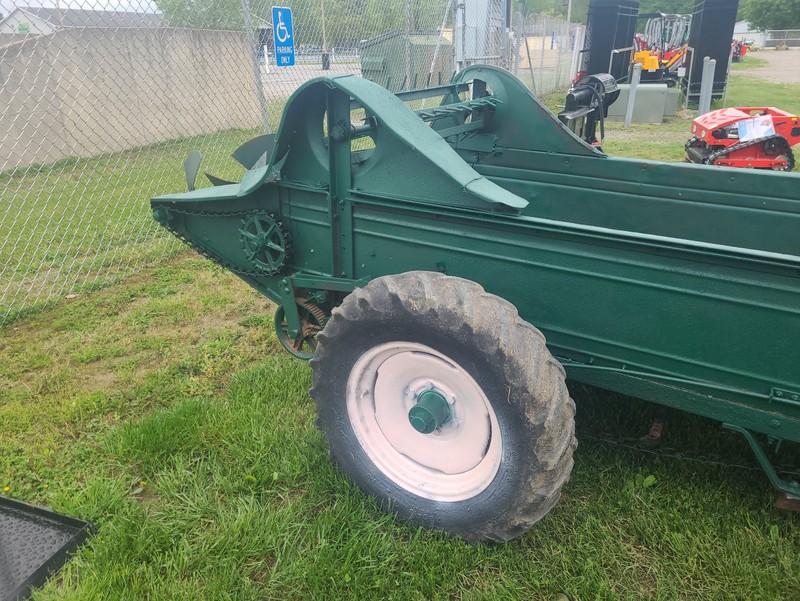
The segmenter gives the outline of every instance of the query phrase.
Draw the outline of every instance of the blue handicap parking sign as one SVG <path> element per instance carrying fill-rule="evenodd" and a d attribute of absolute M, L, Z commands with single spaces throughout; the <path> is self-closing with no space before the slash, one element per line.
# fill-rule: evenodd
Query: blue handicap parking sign
<path fill-rule="evenodd" d="M 293 66 L 295 63 L 295 51 L 292 12 L 291 8 L 285 7 L 278 7 L 272 6 L 273 36 L 276 66 L 281 67 Z"/>

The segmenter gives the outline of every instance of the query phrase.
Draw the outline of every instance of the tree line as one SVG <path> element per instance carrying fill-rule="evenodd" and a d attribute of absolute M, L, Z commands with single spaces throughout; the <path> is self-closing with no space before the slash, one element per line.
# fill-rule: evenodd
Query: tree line
<path fill-rule="evenodd" d="M 738 18 L 749 22 L 752 28 L 761 30 L 770 29 L 789 29 L 800 28 L 800 0 L 740 0 L 739 5 Z M 641 0 L 639 13 L 661 12 L 669 14 L 691 14 L 694 9 L 695 0 Z M 567 8 L 567 0 L 518 0 L 517 5 L 522 13 L 545 13 L 566 18 Z M 589 0 L 572 0 L 572 21 L 582 23 L 586 21 Z"/>
<path fill-rule="evenodd" d="M 293 8 L 299 43 L 323 46 L 351 46 L 380 32 L 404 30 L 408 21 L 414 31 L 434 30 L 440 25 L 446 7 L 453 6 L 446 0 L 383 0 L 281 0 L 279 4 Z M 243 0 L 155 0 L 170 26 L 210 29 L 244 30 Z M 739 18 L 749 21 L 752 27 L 758 29 L 785 29 L 800 28 L 800 0 L 740 0 Z M 514 0 L 515 11 L 523 14 L 542 13 L 566 18 L 568 0 Z M 658 12 L 687 14 L 693 12 L 694 0 L 640 0 L 640 13 Z M 270 25 L 272 0 L 246 0 L 251 10 L 251 19 L 255 27 L 266 27 Z M 589 0 L 573 0 L 571 17 L 573 22 L 586 22 Z"/>
<path fill-rule="evenodd" d="M 445 9 L 448 4 L 447 0 L 409 0 L 408 5 L 402 0 L 279 0 L 248 0 L 253 27 L 271 27 L 271 7 L 276 4 L 292 8 L 294 25 L 298 44 L 334 47 L 339 46 L 351 46 L 378 33 L 405 29 L 407 21 L 413 31 L 434 31 L 440 24 Z M 155 0 L 170 26 L 209 29 L 244 30 L 243 0 Z"/>

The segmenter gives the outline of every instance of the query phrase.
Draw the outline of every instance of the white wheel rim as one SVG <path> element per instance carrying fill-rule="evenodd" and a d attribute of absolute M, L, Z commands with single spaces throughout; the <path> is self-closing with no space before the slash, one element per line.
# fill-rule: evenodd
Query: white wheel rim
<path fill-rule="evenodd" d="M 454 502 L 474 497 L 488 487 L 499 470 L 502 453 L 501 435 L 496 415 L 484 392 L 466 370 L 445 355 L 425 345 L 408 342 L 391 342 L 374 347 L 362 355 L 351 370 L 347 385 L 347 409 L 350 422 L 358 441 L 369 458 L 384 475 L 405 490 L 421 497 L 437 501 Z M 438 429 L 429 434 L 420 433 L 409 423 L 408 412 L 416 403 L 417 394 L 432 387 L 444 396 L 450 405 L 451 418 Z"/>

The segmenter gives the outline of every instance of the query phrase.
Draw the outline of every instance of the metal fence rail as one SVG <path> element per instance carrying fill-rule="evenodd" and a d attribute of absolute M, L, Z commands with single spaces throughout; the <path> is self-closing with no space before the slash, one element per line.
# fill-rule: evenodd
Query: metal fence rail
<path fill-rule="evenodd" d="M 228 2 L 169 0 L 127 2 L 123 11 L 100 10 L 109 5 L 91 0 L 63 0 L 53 9 L 29 9 L 16 0 L 0 0 L 7 17 L 0 23 L 0 325 L 29 310 L 66 295 L 89 291 L 172 254 L 179 248 L 150 219 L 148 200 L 152 195 L 184 189 L 182 162 L 189 150 L 198 149 L 204 154 L 204 169 L 222 177 L 237 178 L 242 171 L 228 155 L 239 144 L 257 133 L 276 129 L 287 97 L 304 81 L 325 74 L 365 75 L 395 90 L 451 77 L 460 52 L 461 64 L 488 62 L 512 69 L 540 94 L 568 85 L 573 72 L 576 31 L 557 19 L 515 15 L 506 29 L 499 0 L 485 0 L 489 25 L 475 26 L 474 15 L 459 12 L 465 4 L 454 0 L 285 0 L 295 13 L 296 66 L 277 68 L 272 47 L 271 0 Z"/>
<path fill-rule="evenodd" d="M 779 47 L 783 46 L 788 47 L 800 47 L 800 29 L 796 29 L 792 30 L 767 30 L 764 43 L 765 47 Z"/>

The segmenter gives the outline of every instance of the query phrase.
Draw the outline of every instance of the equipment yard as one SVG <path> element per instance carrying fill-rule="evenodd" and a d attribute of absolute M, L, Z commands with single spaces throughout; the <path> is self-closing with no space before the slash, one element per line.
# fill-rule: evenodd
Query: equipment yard
<path fill-rule="evenodd" d="M 792 48 L 783 51 L 767 50 L 751 54 L 744 62 L 735 64 L 734 69 L 738 74 L 761 79 L 775 83 L 800 84 L 800 70 L 798 66 L 800 62 L 800 49 Z"/>
<path fill-rule="evenodd" d="M 793 599 L 800 590 L 800 514 L 774 510 L 774 496 L 744 439 L 716 422 L 581 385 L 570 385 L 577 407 L 575 468 L 556 508 L 527 534 L 505 545 L 474 545 L 398 522 L 383 512 L 331 463 L 310 396 L 311 369 L 283 352 L 271 325 L 274 306 L 232 274 L 189 251 L 178 249 L 172 257 L 127 279 L 33 308 L 0 330 L 0 472 L 2 493 L 82 517 L 98 526 L 98 535 L 34 599 L 393 599 Z M 733 67 L 725 104 L 729 106 L 775 106 L 800 114 L 800 51 L 762 52 Z M 692 116 L 687 112 L 660 126 L 607 123 L 604 150 L 611 155 L 681 162 Z M 666 424 L 661 444 L 653 449 L 638 442 L 658 414 Z M 107 178 L 110 157 L 81 161 L 81 177 Z M 800 477 L 800 455 L 795 444 L 782 454 L 784 475 Z M 159 147 L 152 147 L 152 164 L 172 172 L 177 166 L 159 164 Z M 247 139 L 246 132 L 233 132 L 221 147 Z M 146 173 L 131 173 L 126 181 L 135 190 Z M 544 99 L 556 111 L 564 94 Z"/>

